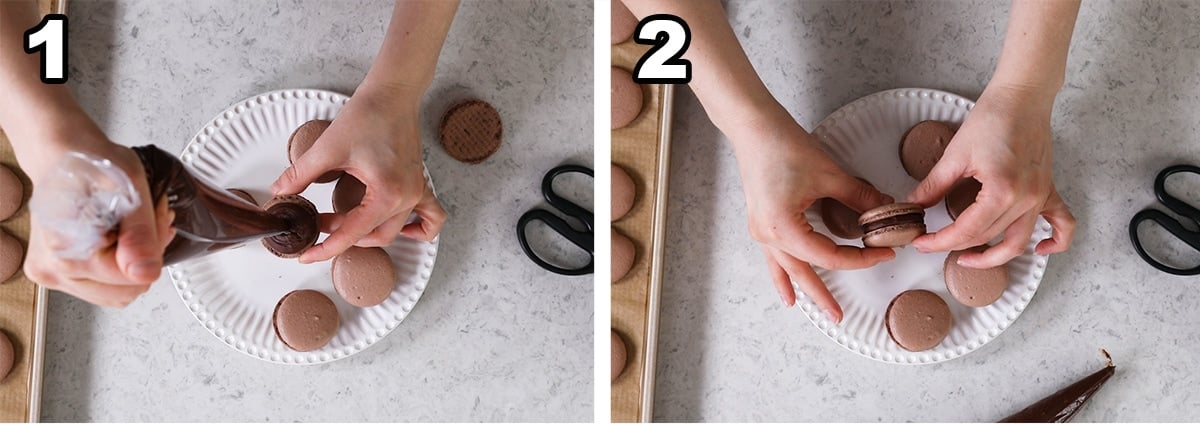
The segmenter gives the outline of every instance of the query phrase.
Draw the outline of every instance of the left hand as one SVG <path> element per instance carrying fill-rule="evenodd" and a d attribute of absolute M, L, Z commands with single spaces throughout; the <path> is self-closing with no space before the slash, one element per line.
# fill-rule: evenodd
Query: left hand
<path fill-rule="evenodd" d="M 974 177 L 983 186 L 976 200 L 952 224 L 937 232 L 919 237 L 912 243 L 920 252 L 960 250 L 987 243 L 1001 233 L 1005 235 L 1001 242 L 980 253 L 968 253 L 961 256 L 960 264 L 974 268 L 988 268 L 1002 265 L 1022 253 L 1034 231 L 1038 215 L 1044 216 L 1054 229 L 1052 237 L 1037 243 L 1036 253 L 1042 255 L 1063 252 L 1070 246 L 1077 222 L 1055 188 L 1052 179 L 1052 140 L 1050 120 L 1054 96 L 1009 86 L 1000 85 L 986 89 L 934 168 L 909 197 L 908 201 L 929 207 L 941 199 L 959 179 Z"/>
<path fill-rule="evenodd" d="M 388 246 L 399 235 L 430 242 L 437 236 L 446 218 L 446 213 L 424 178 L 419 127 L 419 105 L 422 93 L 363 86 L 359 89 L 332 123 L 308 151 L 287 168 L 272 186 L 274 195 L 299 194 L 325 172 L 333 170 L 342 170 L 360 180 L 367 188 L 359 206 L 343 214 L 321 214 L 321 229 L 331 234 L 324 242 L 311 248 L 299 258 L 303 264 L 331 259 L 352 246 Z M 405 225 L 413 211 L 419 216 L 418 221 Z"/>

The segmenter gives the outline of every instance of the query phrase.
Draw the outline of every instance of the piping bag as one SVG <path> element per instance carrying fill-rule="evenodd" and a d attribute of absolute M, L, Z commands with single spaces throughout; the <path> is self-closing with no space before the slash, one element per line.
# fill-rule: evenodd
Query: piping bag
<path fill-rule="evenodd" d="M 1055 422 L 1060 423 L 1070 421 L 1073 417 L 1114 373 L 1115 369 L 1110 355 L 1104 349 L 1100 350 L 1107 360 L 1106 366 L 1100 370 L 1006 418 L 1002 419 L 1000 423 L 1019 422 Z"/>
<path fill-rule="evenodd" d="M 262 238 L 281 239 L 293 238 L 298 230 L 311 231 L 316 229 L 316 214 L 282 213 L 274 208 L 268 211 L 194 177 L 178 159 L 153 145 L 132 148 L 140 160 L 148 180 L 151 199 L 140 199 L 128 175 L 109 160 L 77 152 L 70 153 L 47 175 L 37 188 L 30 202 L 30 211 L 46 227 L 49 246 L 60 258 L 81 260 L 112 244 L 112 234 L 122 219 L 146 201 L 155 204 L 165 197 L 170 209 L 174 211 L 176 235 L 164 252 L 164 265 L 169 265 Z"/>

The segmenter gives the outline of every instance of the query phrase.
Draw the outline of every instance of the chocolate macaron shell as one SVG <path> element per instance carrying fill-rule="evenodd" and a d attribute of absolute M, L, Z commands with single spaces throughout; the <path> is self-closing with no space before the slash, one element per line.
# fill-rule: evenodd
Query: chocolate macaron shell
<path fill-rule="evenodd" d="M 973 178 L 968 178 L 959 181 L 952 186 L 945 198 L 945 206 L 948 214 L 952 220 L 956 220 L 969 206 L 973 204 L 982 188 L 981 183 Z"/>
<path fill-rule="evenodd" d="M 333 208 L 336 213 L 343 213 L 348 212 L 358 206 L 361 202 L 365 194 L 366 187 L 362 182 L 352 175 L 347 173 L 338 179 L 332 194 L 332 204 Z"/>
<path fill-rule="evenodd" d="M 390 257 L 381 247 L 362 247 L 352 246 L 332 261 L 331 272 L 335 291 L 349 304 L 360 307 L 371 307 L 380 304 L 392 293 L 397 281 L 397 274 Z"/>
<path fill-rule="evenodd" d="M 634 32 L 638 23 L 637 19 L 621 0 L 613 0 L 611 3 L 611 44 L 616 45 L 630 39 Z"/>
<path fill-rule="evenodd" d="M 268 237 L 262 239 L 263 245 L 272 253 L 282 258 L 296 258 L 309 248 L 315 245 L 320 233 L 318 218 L 318 211 L 310 201 L 298 195 L 276 196 L 261 207 L 272 214 L 283 218 L 293 225 L 290 232 Z"/>
<path fill-rule="evenodd" d="M 641 85 L 633 81 L 632 74 L 624 69 L 617 67 L 611 67 L 611 129 L 615 130 L 626 127 L 634 121 L 641 113 L 643 105 L 643 93 Z"/>
<path fill-rule="evenodd" d="M 611 259 L 611 282 L 616 283 L 625 277 L 631 269 L 634 263 L 636 256 L 636 247 L 632 240 L 618 232 L 614 227 L 611 231 L 611 246 L 612 250 Z"/>
<path fill-rule="evenodd" d="M 24 192 L 24 185 L 15 173 L 10 168 L 5 165 L 0 165 L 0 221 L 6 220 L 13 216 L 20 208 L 22 204 Z"/>
<path fill-rule="evenodd" d="M 914 352 L 929 350 L 940 344 L 949 333 L 952 327 L 953 319 L 949 306 L 940 296 L 927 290 L 908 290 L 895 297 L 888 306 L 885 315 L 885 325 L 891 339 L 903 349 Z"/>
<path fill-rule="evenodd" d="M 625 216 L 633 207 L 635 203 L 636 191 L 636 186 L 631 176 L 620 166 L 613 164 L 611 170 L 611 220 L 616 221 Z"/>
<path fill-rule="evenodd" d="M 907 173 L 918 180 L 925 179 L 941 157 L 955 134 L 955 130 L 947 124 L 939 121 L 922 121 L 909 129 L 903 137 L 900 146 L 900 155 L 901 163 Z"/>
<path fill-rule="evenodd" d="M 857 239 L 863 237 L 862 226 L 857 222 L 860 214 L 856 211 L 836 200 L 831 198 L 825 198 L 820 200 L 820 213 L 823 222 L 833 235 L 843 239 Z"/>
<path fill-rule="evenodd" d="M 24 257 L 24 248 L 20 240 L 9 234 L 4 230 L 0 229 L 0 284 L 6 283 L 12 280 L 12 278 L 22 266 Z"/>
<path fill-rule="evenodd" d="M 615 330 L 611 331 L 611 366 L 610 370 L 611 377 L 611 381 L 615 381 L 624 371 L 627 361 L 627 349 L 623 340 Z"/>
<path fill-rule="evenodd" d="M 961 304 L 972 307 L 984 307 L 990 305 L 1000 298 L 1007 289 L 1009 284 L 1009 277 L 1006 265 L 984 269 L 970 268 L 957 263 L 960 256 L 965 252 L 978 253 L 985 251 L 989 246 L 983 245 L 963 250 L 950 252 L 945 259 L 943 272 L 946 286 L 951 296 Z"/>
<path fill-rule="evenodd" d="M 909 244 L 917 237 L 926 233 L 926 227 L 924 221 L 924 210 L 919 204 L 905 203 L 897 203 L 878 207 L 863 213 L 858 220 L 864 234 L 862 238 L 864 246 L 871 247 L 899 247 Z"/>
<path fill-rule="evenodd" d="M 5 331 L 0 330 L 0 382 L 3 382 L 10 372 L 11 372 L 16 361 L 16 353 L 11 340 Z"/>
<path fill-rule="evenodd" d="M 326 129 L 330 126 L 332 122 L 328 120 L 310 120 L 297 128 L 288 139 L 288 156 L 290 164 L 294 164 L 296 160 L 311 148 Z M 327 183 L 336 180 L 342 175 L 343 171 L 331 171 L 319 176 L 316 182 L 321 183 Z"/>
<path fill-rule="evenodd" d="M 287 294 L 276 305 L 272 321 L 277 335 L 284 344 L 295 351 L 304 352 L 320 349 L 329 343 L 335 335 L 340 325 L 340 318 L 336 306 L 333 301 L 319 291 L 311 290 L 297 290 Z"/>

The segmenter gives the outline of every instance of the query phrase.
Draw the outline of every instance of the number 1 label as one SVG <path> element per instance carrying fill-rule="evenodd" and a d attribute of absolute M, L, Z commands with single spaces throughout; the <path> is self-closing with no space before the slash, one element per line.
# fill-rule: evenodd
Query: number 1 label
<path fill-rule="evenodd" d="M 46 84 L 62 84 L 67 82 L 67 45 L 66 41 L 67 25 L 67 16 L 60 14 L 49 14 L 38 25 L 24 32 L 24 49 L 27 54 L 40 53 L 41 65 L 39 78 Z"/>
<path fill-rule="evenodd" d="M 647 17 L 639 22 L 635 30 L 634 39 L 636 43 L 654 46 L 639 60 L 634 69 L 633 78 L 635 82 L 646 84 L 686 84 L 691 81 L 692 73 L 690 61 L 681 58 L 689 46 L 691 37 L 690 30 L 685 22 L 677 16 L 665 14 L 655 14 Z"/>

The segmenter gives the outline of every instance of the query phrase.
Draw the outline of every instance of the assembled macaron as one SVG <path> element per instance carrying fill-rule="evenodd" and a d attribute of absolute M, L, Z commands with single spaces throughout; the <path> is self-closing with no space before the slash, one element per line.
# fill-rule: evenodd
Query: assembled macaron
<path fill-rule="evenodd" d="M 951 296 L 961 304 L 972 307 L 984 307 L 993 303 L 1001 297 L 1009 285 L 1009 277 L 1006 265 L 983 269 L 970 268 L 959 264 L 958 259 L 964 253 L 981 253 L 987 249 L 988 245 L 982 245 L 963 250 L 950 252 L 945 259 L 943 273 L 946 286 Z"/>
<path fill-rule="evenodd" d="M 909 129 L 903 137 L 900 144 L 900 157 L 902 166 L 909 175 L 919 180 L 925 179 L 941 157 L 955 134 L 955 130 L 947 124 L 939 121 L 928 120 L 920 122 Z"/>
<path fill-rule="evenodd" d="M 905 350 L 916 352 L 934 348 L 944 340 L 951 330 L 953 318 L 948 305 L 939 295 L 927 290 L 909 290 L 899 294 L 890 302 L 885 313 L 885 327 L 892 340 Z"/>
<path fill-rule="evenodd" d="M 863 233 L 862 240 L 865 247 L 897 247 L 909 244 L 917 237 L 926 233 L 926 226 L 924 221 L 925 211 L 919 204 L 905 203 L 893 203 L 895 204 L 884 205 L 864 212 L 858 219 Z"/>

